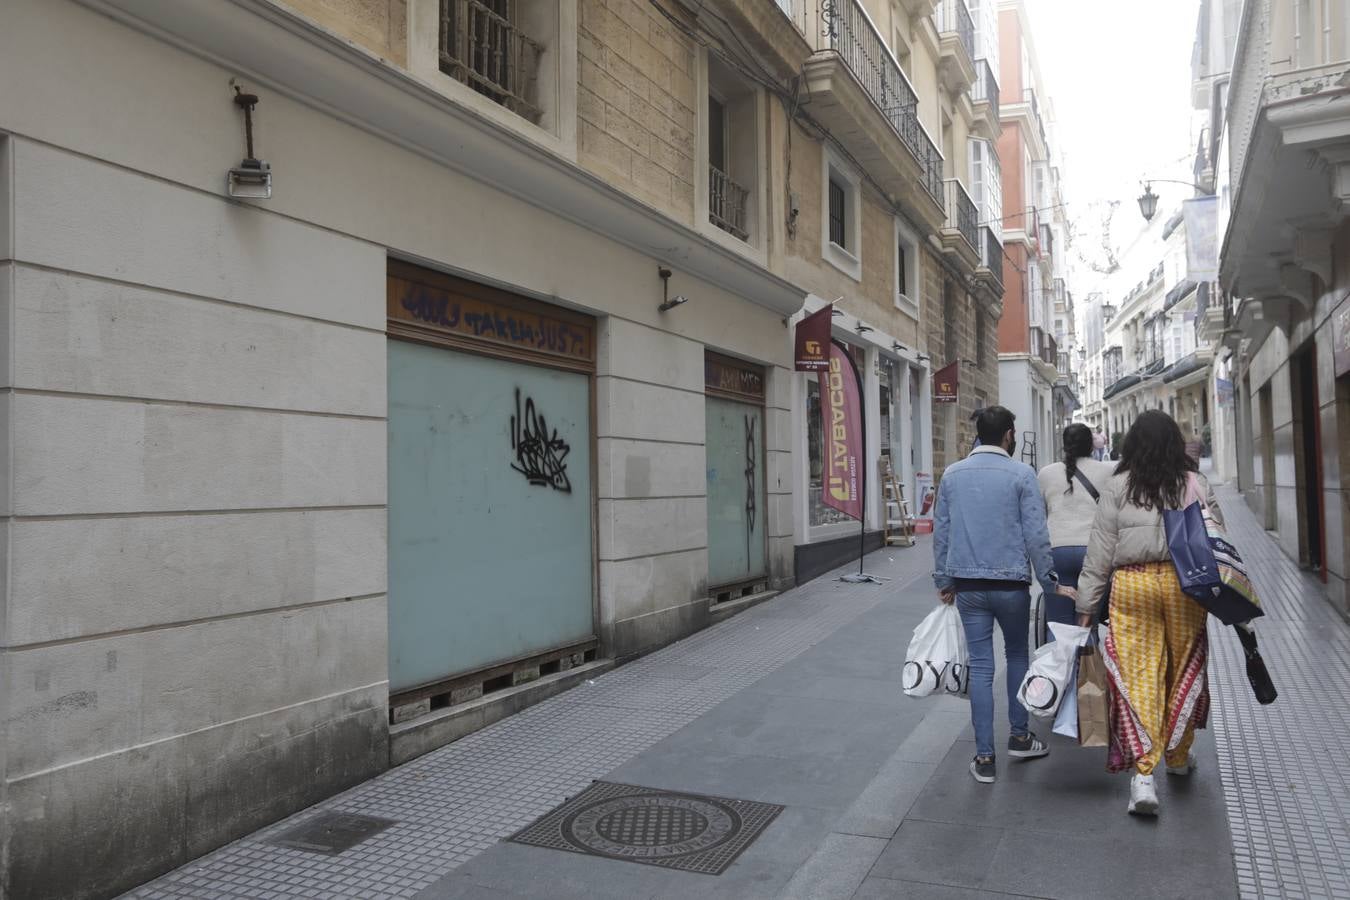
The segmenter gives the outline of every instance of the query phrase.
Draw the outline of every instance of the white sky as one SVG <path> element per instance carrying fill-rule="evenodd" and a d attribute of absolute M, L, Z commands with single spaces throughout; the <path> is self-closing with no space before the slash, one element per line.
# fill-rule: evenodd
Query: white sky
<path fill-rule="evenodd" d="M 1067 214 L 1089 245 L 1078 249 L 1091 256 L 1103 202 L 1121 201 L 1113 226 L 1114 244 L 1126 246 L 1143 225 L 1135 199 L 1141 192 L 1140 181 L 1147 177 L 1189 180 L 1195 139 L 1190 101 L 1190 65 L 1199 0 L 1132 0 L 1126 3 L 1103 0 L 1026 0 L 1042 82 L 1053 108 L 1053 144 L 1060 158 Z M 1192 191 L 1181 185 L 1154 184 L 1154 191 L 1162 197 L 1158 214 L 1164 218 Z M 1099 278 L 1082 267 L 1070 274 L 1070 288 L 1080 300 Z"/>

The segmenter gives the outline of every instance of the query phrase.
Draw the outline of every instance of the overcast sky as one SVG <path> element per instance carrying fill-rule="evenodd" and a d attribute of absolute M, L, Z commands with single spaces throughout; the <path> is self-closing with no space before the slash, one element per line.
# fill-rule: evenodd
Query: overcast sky
<path fill-rule="evenodd" d="M 1189 93 L 1191 56 L 1199 0 L 1133 0 L 1127 3 L 1098 0 L 1026 0 L 1043 83 L 1054 109 L 1054 142 L 1060 155 L 1068 213 L 1083 237 L 1096 234 L 1103 202 L 1121 200 L 1113 231 L 1116 244 L 1126 245 L 1143 224 L 1135 201 L 1143 177 L 1188 179 L 1195 139 Z M 1181 185 L 1155 184 L 1160 216 L 1193 193 Z M 1083 297 L 1098 277 L 1079 270 L 1069 285 L 1077 297 Z"/>

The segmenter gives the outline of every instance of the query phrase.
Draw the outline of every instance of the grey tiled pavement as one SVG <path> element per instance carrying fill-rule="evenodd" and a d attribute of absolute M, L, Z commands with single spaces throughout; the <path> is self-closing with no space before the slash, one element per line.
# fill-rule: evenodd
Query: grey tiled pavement
<path fill-rule="evenodd" d="M 928 544 L 869 555 L 867 570 L 892 578 L 885 586 L 846 586 L 824 577 L 245 838 L 141 888 L 133 897 L 312 897 L 537 898 L 551 897 L 850 898 L 1143 897 L 1350 898 L 1350 795 L 1344 763 L 1350 728 L 1350 629 L 1316 593 L 1318 587 L 1283 556 L 1233 492 L 1220 490 L 1231 533 L 1251 564 L 1269 615 L 1260 625 L 1261 642 L 1282 697 L 1273 707 L 1258 707 L 1250 696 L 1236 639 L 1217 626 L 1212 641 L 1213 719 L 1196 744 L 1202 767 L 1193 781 L 1162 780 L 1163 814 L 1154 822 L 1124 815 L 1128 778 L 1104 775 L 1101 755 L 1055 738 L 1049 760 L 1000 766 L 998 785 L 978 786 L 964 771 L 973 749 L 966 704 L 951 699 L 912 701 L 898 691 L 898 662 L 913 627 L 932 606 Z M 499 841 L 597 779 L 784 804 L 786 810 L 722 877 L 676 872 Z M 335 858 L 276 847 L 265 840 L 324 809 L 394 818 L 398 824 Z"/>
<path fill-rule="evenodd" d="M 1243 898 L 1350 898 L 1350 699 L 1350 628 L 1322 597 L 1320 583 L 1286 557 L 1232 488 L 1220 487 L 1218 493 L 1230 533 L 1253 577 L 1267 615 L 1256 622 L 1260 647 L 1281 697 L 1267 708 L 1256 704 L 1246 680 L 1242 650 L 1233 636 L 1211 619 L 1211 684 L 1215 702 L 1213 715 L 1239 885 Z"/>
<path fill-rule="evenodd" d="M 710 711 L 880 603 L 898 587 L 932 568 L 927 547 L 882 551 L 869 557 L 869 569 L 893 579 L 887 587 L 843 585 L 829 576 L 817 580 L 418 759 L 175 870 L 129 894 L 137 898 L 213 898 L 254 897 L 394 898 L 410 896 L 562 801 Z M 278 833 L 326 809 L 390 818 L 399 823 L 339 856 L 325 856 L 266 843 Z"/>

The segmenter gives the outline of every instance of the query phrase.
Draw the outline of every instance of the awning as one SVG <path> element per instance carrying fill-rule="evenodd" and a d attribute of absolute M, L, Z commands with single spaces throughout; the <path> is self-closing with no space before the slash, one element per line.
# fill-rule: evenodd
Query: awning
<path fill-rule="evenodd" d="M 1169 367 L 1163 375 L 1163 382 L 1171 383 L 1192 373 L 1207 367 L 1209 364 L 1208 360 L 1201 360 L 1197 352 L 1193 352 Z"/>
<path fill-rule="evenodd" d="M 1171 289 L 1166 295 L 1163 310 L 1169 310 L 1195 291 L 1198 285 L 1196 281 L 1189 279 L 1184 279 Z"/>
<path fill-rule="evenodd" d="M 1131 374 L 1118 379 L 1106 388 L 1103 393 L 1103 400 L 1108 400 L 1120 393 L 1128 389 L 1137 385 L 1143 380 L 1141 376 L 1137 374 Z"/>

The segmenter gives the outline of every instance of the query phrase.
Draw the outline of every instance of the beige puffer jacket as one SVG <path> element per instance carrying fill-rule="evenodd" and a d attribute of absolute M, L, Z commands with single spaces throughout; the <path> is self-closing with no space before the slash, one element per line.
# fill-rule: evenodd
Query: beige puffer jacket
<path fill-rule="evenodd" d="M 1121 474 L 1112 476 L 1103 489 L 1088 543 L 1084 565 L 1079 581 L 1076 609 L 1080 613 L 1090 613 L 1101 600 L 1112 572 L 1117 567 L 1139 563 L 1170 561 L 1161 512 L 1157 510 L 1146 510 L 1127 501 L 1127 475 Z M 1203 475 L 1197 475 L 1198 485 L 1215 520 L 1222 526 L 1223 518 L 1212 489 Z"/>

